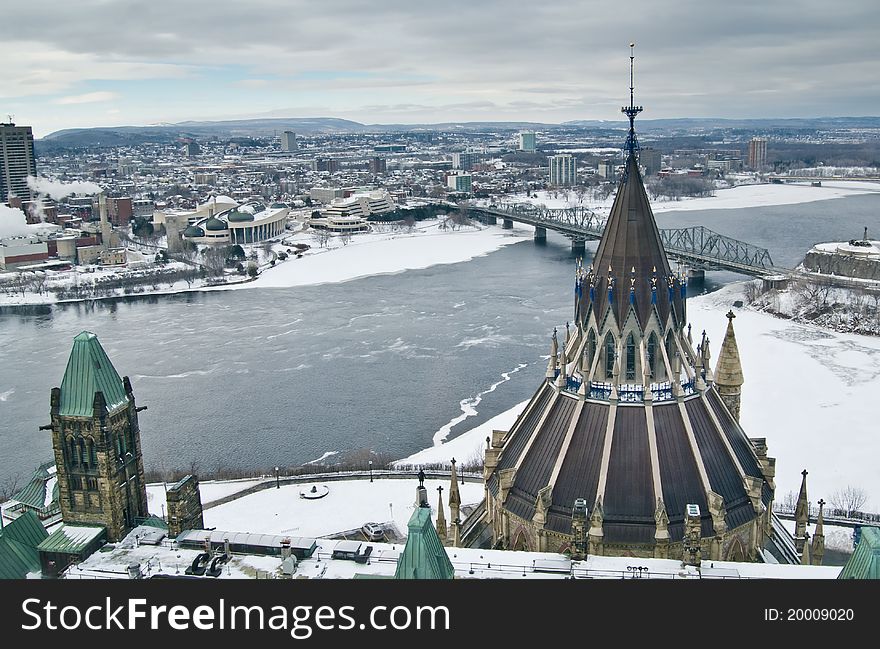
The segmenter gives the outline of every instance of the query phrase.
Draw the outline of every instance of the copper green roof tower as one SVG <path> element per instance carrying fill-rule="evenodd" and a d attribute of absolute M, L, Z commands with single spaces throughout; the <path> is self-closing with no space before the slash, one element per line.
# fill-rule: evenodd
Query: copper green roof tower
<path fill-rule="evenodd" d="M 52 388 L 50 403 L 51 425 L 44 427 L 51 430 L 58 478 L 59 497 L 63 520 L 68 523 L 102 525 L 106 527 L 108 541 L 119 541 L 139 520 L 148 516 L 141 446 L 137 413 L 145 408 L 137 408 L 128 377 L 121 378 L 94 334 L 85 331 L 76 336 L 60 388 Z"/>
<path fill-rule="evenodd" d="M 838 579 L 880 579 L 880 529 L 864 525 L 861 529 L 861 536 L 858 544 L 840 574 Z"/>
<path fill-rule="evenodd" d="M 432 523 L 431 511 L 423 484 L 417 490 L 419 504 L 416 508 L 408 524 L 408 538 L 404 549 L 399 558 L 394 579 L 453 579 L 454 569 L 435 528 Z M 420 472 L 420 484 L 424 479 L 424 474 Z"/>

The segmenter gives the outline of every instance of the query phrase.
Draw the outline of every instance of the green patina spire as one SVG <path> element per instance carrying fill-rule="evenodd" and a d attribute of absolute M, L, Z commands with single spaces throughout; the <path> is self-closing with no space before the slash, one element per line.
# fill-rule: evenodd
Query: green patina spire
<path fill-rule="evenodd" d="M 861 529 L 861 539 L 840 574 L 838 579 L 880 579 L 880 529 L 864 525 Z"/>
<path fill-rule="evenodd" d="M 395 574 L 395 579 L 452 579 L 454 574 L 454 568 L 432 523 L 430 507 L 421 506 L 416 508 L 408 524 L 408 538 L 404 549 L 400 556 Z"/>
<path fill-rule="evenodd" d="M 60 406 L 59 414 L 63 416 L 90 417 L 94 415 L 94 400 L 97 392 L 101 392 L 109 412 L 129 401 L 122 379 L 110 361 L 94 333 L 84 331 L 74 338 L 74 345 L 61 383 Z"/>

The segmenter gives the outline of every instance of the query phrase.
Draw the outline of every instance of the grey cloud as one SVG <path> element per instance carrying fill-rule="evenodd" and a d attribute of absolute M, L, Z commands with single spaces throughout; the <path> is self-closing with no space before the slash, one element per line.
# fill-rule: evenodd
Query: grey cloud
<path fill-rule="evenodd" d="M 254 76 L 278 75 L 280 88 L 302 72 L 326 70 L 368 71 L 375 79 L 293 82 L 296 88 L 308 90 L 365 89 L 386 86 L 419 93 L 410 96 L 416 105 L 428 106 L 427 85 L 454 104 L 480 110 L 512 104 L 520 94 L 553 96 L 554 102 L 522 102 L 521 107 L 568 109 L 619 105 L 626 98 L 628 41 L 637 41 L 637 82 L 639 96 L 654 117 L 689 115 L 755 116 L 791 110 L 845 114 L 851 97 L 877 104 L 880 89 L 864 80 L 876 78 L 878 17 L 873 1 L 849 0 L 830 5 L 823 0 L 743 0 L 727 4 L 690 0 L 662 3 L 655 0 L 634 0 L 627 4 L 570 0 L 531 4 L 499 0 L 451 0 L 441 3 L 414 3 L 410 0 L 384 0 L 380 3 L 344 0 L 322 2 L 253 0 L 221 6 L 208 0 L 133 2 L 129 0 L 70 2 L 43 2 L 39 15 L 23 2 L 4 10 L 4 19 L 17 28 L 5 38 L 40 43 L 76 52 L 111 57 L 117 60 L 215 66 L 238 65 Z M 776 97 L 780 89 L 789 92 L 790 106 L 783 106 Z M 614 116 L 605 112 L 587 115 L 564 114 L 562 118 Z"/>

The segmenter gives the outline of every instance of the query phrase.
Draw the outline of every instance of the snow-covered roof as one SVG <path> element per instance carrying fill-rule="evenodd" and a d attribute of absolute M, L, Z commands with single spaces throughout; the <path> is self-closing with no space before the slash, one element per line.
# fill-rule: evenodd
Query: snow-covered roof
<path fill-rule="evenodd" d="M 704 561 L 699 569 L 692 567 L 683 568 L 679 560 L 591 556 L 581 562 L 573 562 L 562 554 L 461 548 L 445 548 L 457 579 L 543 579 L 554 578 L 731 579 L 836 579 L 842 568 L 833 567 Z M 317 539 L 318 548 L 312 556 L 299 561 L 294 577 L 313 579 L 351 579 L 358 575 L 393 576 L 404 546 L 400 544 L 340 541 L 329 539 Z M 105 577 L 128 578 L 128 566 L 133 563 L 140 563 L 144 576 L 181 574 L 203 550 L 181 548 L 166 539 L 159 546 L 130 544 L 127 537 L 116 549 L 97 553 L 66 571 L 64 578 L 84 578 Z M 219 578 L 276 578 L 281 576 L 282 556 L 233 554 Z M 332 559 L 333 551 L 348 545 L 361 547 L 361 553 L 372 547 L 369 563 L 360 563 L 347 559 Z"/>

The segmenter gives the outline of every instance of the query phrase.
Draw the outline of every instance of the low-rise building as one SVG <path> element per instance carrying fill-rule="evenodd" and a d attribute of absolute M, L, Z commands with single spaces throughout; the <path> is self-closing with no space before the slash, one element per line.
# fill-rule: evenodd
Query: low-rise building
<path fill-rule="evenodd" d="M 46 242 L 33 235 L 10 237 L 0 240 L 0 270 L 12 270 L 19 267 L 48 259 L 48 247 Z"/>

